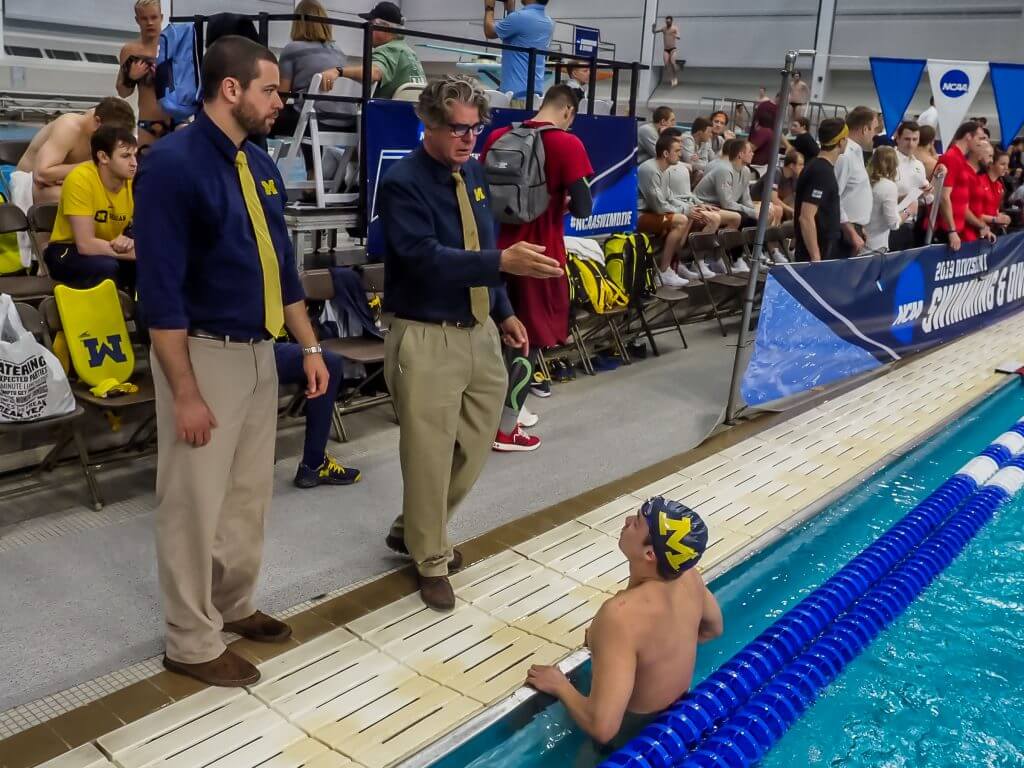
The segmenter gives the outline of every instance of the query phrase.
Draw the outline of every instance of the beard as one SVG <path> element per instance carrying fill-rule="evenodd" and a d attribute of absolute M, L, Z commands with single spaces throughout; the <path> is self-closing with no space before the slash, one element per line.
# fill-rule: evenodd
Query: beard
<path fill-rule="evenodd" d="M 232 107 L 232 115 L 248 135 L 265 136 L 269 133 L 272 122 L 268 124 L 268 116 L 262 115 L 249 102 L 243 101 Z"/>

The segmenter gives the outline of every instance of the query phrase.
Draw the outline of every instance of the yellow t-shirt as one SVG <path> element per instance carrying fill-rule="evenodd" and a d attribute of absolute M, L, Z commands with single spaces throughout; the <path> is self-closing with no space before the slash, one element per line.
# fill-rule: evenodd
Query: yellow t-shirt
<path fill-rule="evenodd" d="M 126 181 L 119 192 L 113 194 L 103 185 L 97 166 L 91 161 L 79 165 L 66 177 L 62 186 L 61 197 L 50 242 L 57 243 L 69 243 L 75 240 L 68 216 L 85 216 L 93 218 L 96 238 L 110 241 L 120 236 L 131 222 L 134 208 L 131 180 Z"/>

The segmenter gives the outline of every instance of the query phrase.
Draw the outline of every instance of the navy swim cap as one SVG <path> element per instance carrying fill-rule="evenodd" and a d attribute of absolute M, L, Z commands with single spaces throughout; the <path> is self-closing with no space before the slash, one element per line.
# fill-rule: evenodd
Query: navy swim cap
<path fill-rule="evenodd" d="M 698 563 L 707 545 L 708 531 L 704 522 L 698 514 L 683 504 L 658 496 L 650 499 L 643 504 L 640 512 L 647 523 L 656 557 L 659 574 L 665 579 L 673 579 Z"/>

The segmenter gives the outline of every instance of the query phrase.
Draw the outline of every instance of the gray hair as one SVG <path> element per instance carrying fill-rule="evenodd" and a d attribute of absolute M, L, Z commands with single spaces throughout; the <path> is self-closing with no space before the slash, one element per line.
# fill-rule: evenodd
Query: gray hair
<path fill-rule="evenodd" d="M 489 101 L 481 85 L 470 76 L 461 75 L 449 75 L 430 82 L 421 93 L 416 108 L 416 113 L 426 126 L 436 127 L 446 124 L 450 118 L 451 106 L 455 103 L 461 103 L 478 108 L 481 121 L 485 122 L 490 119 Z"/>

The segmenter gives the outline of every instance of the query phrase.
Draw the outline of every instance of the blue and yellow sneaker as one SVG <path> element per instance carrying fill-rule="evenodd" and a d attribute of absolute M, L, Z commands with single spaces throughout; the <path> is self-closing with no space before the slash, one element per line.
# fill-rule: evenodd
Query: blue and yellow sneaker
<path fill-rule="evenodd" d="M 550 382 L 552 380 L 539 369 L 534 372 L 533 377 L 529 385 L 531 394 L 537 397 L 544 398 L 550 397 L 551 393 Z"/>
<path fill-rule="evenodd" d="M 302 463 L 299 464 L 294 482 L 297 487 L 305 489 L 311 488 L 321 485 L 350 485 L 361 480 L 361 472 L 357 469 L 344 467 L 333 457 L 329 454 L 325 454 L 325 459 L 319 468 L 315 469 L 309 467 Z"/>

